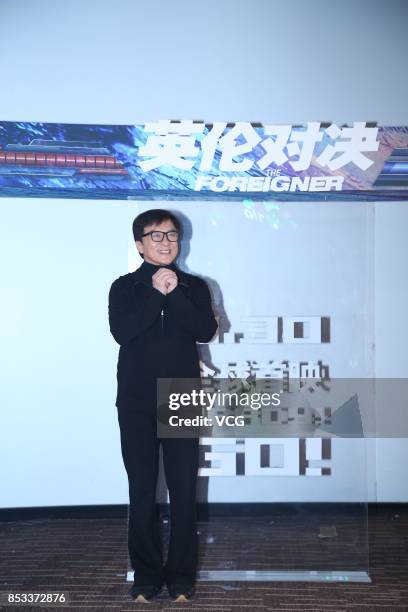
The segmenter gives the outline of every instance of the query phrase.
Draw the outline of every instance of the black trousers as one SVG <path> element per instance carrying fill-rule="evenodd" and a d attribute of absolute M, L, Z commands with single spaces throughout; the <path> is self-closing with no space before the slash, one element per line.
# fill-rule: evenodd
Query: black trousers
<path fill-rule="evenodd" d="M 135 584 L 144 585 L 169 583 L 190 584 L 194 583 L 196 577 L 198 548 L 196 526 L 196 485 L 198 469 L 199 438 L 157 438 L 156 411 L 150 402 L 140 402 L 136 405 L 128 406 L 118 406 L 118 419 L 120 430 L 122 455 L 129 482 L 129 505 L 128 542 L 129 557 L 134 573 Z M 170 502 L 170 538 L 167 559 L 163 565 L 160 529 L 156 501 L 156 491 L 159 463 L 159 446 L 161 442 L 163 450 L 163 461 Z"/>

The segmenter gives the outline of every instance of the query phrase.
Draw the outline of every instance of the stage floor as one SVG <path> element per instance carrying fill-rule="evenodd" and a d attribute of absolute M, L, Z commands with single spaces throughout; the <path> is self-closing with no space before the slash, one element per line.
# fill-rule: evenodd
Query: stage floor
<path fill-rule="evenodd" d="M 4 592 L 69 592 L 69 610 L 135 610 L 135 604 L 127 595 L 130 582 L 126 582 L 127 556 L 126 543 L 127 518 L 102 518 L 94 519 L 60 518 L 0 522 L 0 590 Z M 369 573 L 372 583 L 317 582 L 259 581 L 231 579 L 231 574 L 218 574 L 223 579 L 198 580 L 194 600 L 182 604 L 182 610 L 223 611 L 238 612 L 242 610 L 330 610 L 337 612 L 344 610 L 408 610 L 408 507 L 390 506 L 370 506 L 368 514 L 368 539 L 370 558 Z M 331 562 L 336 552 L 339 565 L 334 570 L 342 571 L 346 560 L 348 570 L 352 571 L 353 558 L 335 532 L 325 538 L 317 537 L 318 525 L 329 527 L 326 516 L 314 515 L 311 523 L 305 526 L 303 517 L 295 514 L 289 517 L 214 517 L 209 521 L 200 521 L 198 527 L 200 542 L 200 569 L 201 579 L 208 572 L 248 571 L 315 570 L 326 560 Z M 165 590 L 155 601 L 145 605 L 136 604 L 138 609 L 155 610 L 180 609 L 181 604 L 172 603 Z M 335 526 L 338 535 L 345 529 L 353 527 L 354 519 L 345 512 L 337 517 Z M 296 546 L 287 547 L 287 528 L 294 530 Z M 169 524 L 163 515 L 163 539 L 166 546 Z M 353 550 L 359 549 L 355 545 L 364 534 L 356 532 Z M 362 559 L 354 557 L 355 568 L 360 568 Z M 39 607 L 25 606 L 19 609 L 38 611 Z"/>

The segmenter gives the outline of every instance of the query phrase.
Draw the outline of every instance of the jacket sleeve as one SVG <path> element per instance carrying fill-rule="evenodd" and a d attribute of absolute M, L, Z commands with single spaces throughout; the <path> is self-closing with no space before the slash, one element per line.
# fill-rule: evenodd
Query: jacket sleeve
<path fill-rule="evenodd" d="M 135 301 L 130 294 L 129 287 L 119 278 L 113 282 L 109 292 L 109 322 L 110 330 L 114 338 L 119 345 L 125 345 L 151 326 L 159 315 L 164 305 L 167 296 L 153 288 L 150 295 L 141 297 L 138 301 Z"/>
<path fill-rule="evenodd" d="M 212 308 L 211 301 L 211 296 L 206 283 L 201 278 L 196 278 L 192 298 L 190 299 L 185 295 L 179 286 L 167 294 L 167 308 L 171 311 L 181 327 L 193 335 L 195 340 L 199 342 L 209 342 L 214 335 L 218 327 Z"/>

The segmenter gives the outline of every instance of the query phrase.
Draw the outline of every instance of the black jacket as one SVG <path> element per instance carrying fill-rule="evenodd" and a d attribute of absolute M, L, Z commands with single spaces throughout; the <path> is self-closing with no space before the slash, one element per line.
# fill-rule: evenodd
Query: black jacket
<path fill-rule="evenodd" d="M 109 324 L 112 335 L 120 346 L 117 370 L 117 380 L 118 384 L 116 405 L 136 405 L 140 400 L 156 404 L 156 379 L 160 377 L 165 378 L 200 378 L 199 361 L 196 342 L 209 342 L 217 330 L 217 323 L 212 309 L 210 292 L 205 281 L 198 277 L 181 271 L 173 264 L 167 266 L 176 272 L 178 279 L 178 286 L 166 295 L 153 288 L 151 277 L 160 267 L 144 261 L 138 270 L 120 277 L 113 282 L 109 294 Z"/>

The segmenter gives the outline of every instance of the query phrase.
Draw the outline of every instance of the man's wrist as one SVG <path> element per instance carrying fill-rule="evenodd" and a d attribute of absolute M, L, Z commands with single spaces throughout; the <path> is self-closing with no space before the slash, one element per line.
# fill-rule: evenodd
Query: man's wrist
<path fill-rule="evenodd" d="M 168 290 L 167 296 L 171 296 L 175 291 L 177 296 L 178 291 L 177 290 L 179 289 L 179 285 L 176 285 L 174 288 L 169 291 Z"/>
<path fill-rule="evenodd" d="M 155 290 L 154 291 L 152 295 L 157 297 L 159 296 L 166 297 L 166 293 L 163 292 L 159 289 L 153 286 L 151 287 Z"/>

